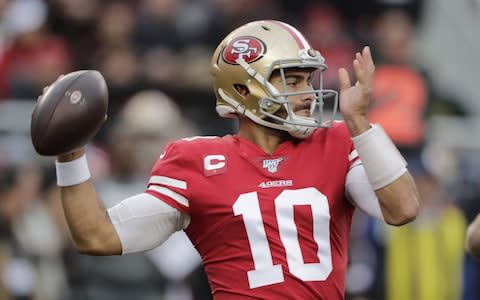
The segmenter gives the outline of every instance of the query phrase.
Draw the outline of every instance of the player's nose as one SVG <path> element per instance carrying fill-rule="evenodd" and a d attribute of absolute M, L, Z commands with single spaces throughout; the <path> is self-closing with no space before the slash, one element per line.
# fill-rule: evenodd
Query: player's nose
<path fill-rule="evenodd" d="M 310 110 L 312 102 L 314 101 L 314 97 L 312 98 L 309 96 L 305 96 L 296 103 L 294 111 L 306 110 Z"/>
<path fill-rule="evenodd" d="M 311 104 L 311 102 L 314 102 L 316 98 L 316 95 L 312 88 L 311 92 L 306 93 L 301 95 L 302 96 L 301 99 L 302 103 L 307 102 L 309 103 L 307 104 Z"/>

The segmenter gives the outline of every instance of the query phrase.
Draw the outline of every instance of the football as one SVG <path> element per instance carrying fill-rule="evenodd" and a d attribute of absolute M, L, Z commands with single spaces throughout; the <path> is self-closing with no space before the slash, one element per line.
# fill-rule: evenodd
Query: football
<path fill-rule="evenodd" d="M 53 156 L 71 151 L 88 143 L 99 130 L 106 119 L 108 104 L 108 89 L 104 78 L 101 73 L 95 70 L 80 70 L 65 75 L 50 85 L 39 98 L 34 107 L 31 118 L 31 137 L 33 146 L 38 154 L 46 156 Z"/>

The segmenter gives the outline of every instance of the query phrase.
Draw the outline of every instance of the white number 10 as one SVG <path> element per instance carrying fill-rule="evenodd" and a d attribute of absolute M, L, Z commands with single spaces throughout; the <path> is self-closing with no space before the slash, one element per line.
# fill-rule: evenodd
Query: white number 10
<path fill-rule="evenodd" d="M 332 270 L 332 264 L 329 227 L 330 217 L 328 202 L 327 198 L 314 187 L 294 190 L 285 190 L 280 193 L 275 200 L 275 208 L 280 237 L 286 253 L 287 262 L 290 273 L 304 281 L 321 281 L 326 279 Z M 253 258 L 254 269 L 247 272 L 250 288 L 255 288 L 284 281 L 282 266 L 278 264 L 274 265 L 262 218 L 257 192 L 240 194 L 233 206 L 234 216 L 242 215 Z M 297 233 L 297 229 L 294 219 L 294 205 L 309 205 L 312 211 L 313 221 L 313 236 L 318 248 L 317 255 L 320 263 L 305 263 L 302 255 Z"/>

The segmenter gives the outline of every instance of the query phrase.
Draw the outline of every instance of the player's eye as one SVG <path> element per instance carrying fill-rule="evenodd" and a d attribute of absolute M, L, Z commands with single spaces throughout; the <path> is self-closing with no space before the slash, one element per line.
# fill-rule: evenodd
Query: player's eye
<path fill-rule="evenodd" d="M 298 85 L 299 81 L 300 80 L 296 77 L 290 76 L 291 77 L 287 77 L 285 82 L 288 87 L 296 87 Z"/>
<path fill-rule="evenodd" d="M 294 79 L 290 80 L 286 80 L 286 85 L 290 87 L 295 87 L 297 83 L 298 82 Z"/>

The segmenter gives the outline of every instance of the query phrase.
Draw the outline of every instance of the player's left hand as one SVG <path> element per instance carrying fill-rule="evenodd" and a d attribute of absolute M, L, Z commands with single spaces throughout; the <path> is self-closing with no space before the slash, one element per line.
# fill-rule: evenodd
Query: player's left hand
<path fill-rule="evenodd" d="M 340 98 L 340 109 L 345 119 L 354 119 L 359 117 L 366 118 L 370 98 L 372 90 L 372 84 L 375 68 L 371 53 L 370 48 L 367 46 L 363 48 L 362 53 L 357 52 L 353 61 L 353 68 L 357 82 L 352 86 L 347 70 L 344 68 L 339 68 Z"/>

